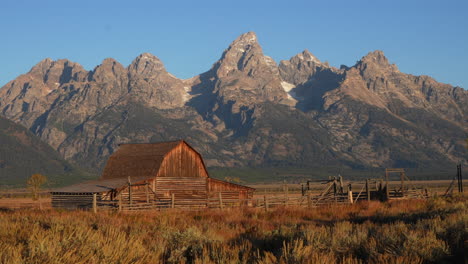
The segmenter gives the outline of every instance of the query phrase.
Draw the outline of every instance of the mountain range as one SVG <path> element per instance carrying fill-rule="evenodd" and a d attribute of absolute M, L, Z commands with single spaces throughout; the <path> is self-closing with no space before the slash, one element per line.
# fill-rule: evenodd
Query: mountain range
<path fill-rule="evenodd" d="M 57 60 L 45 59 L 0 89 L 0 115 L 24 127 L 58 152 L 62 158 L 89 171 L 99 172 L 120 143 L 153 142 L 184 138 L 202 153 L 209 167 L 300 167 L 343 166 L 350 168 L 401 167 L 427 169 L 446 168 L 466 159 L 468 153 L 464 143 L 468 132 L 468 90 L 441 83 L 428 76 L 416 76 L 400 72 L 396 65 L 390 63 L 382 51 L 373 51 L 361 58 L 355 65 L 336 68 L 320 60 L 307 50 L 277 64 L 273 59 L 265 55 L 254 32 L 247 32 L 233 41 L 209 70 L 189 79 L 179 79 L 168 72 L 157 57 L 148 53 L 140 54 L 127 68 L 110 57 L 88 72 L 79 64 L 65 59 Z"/>

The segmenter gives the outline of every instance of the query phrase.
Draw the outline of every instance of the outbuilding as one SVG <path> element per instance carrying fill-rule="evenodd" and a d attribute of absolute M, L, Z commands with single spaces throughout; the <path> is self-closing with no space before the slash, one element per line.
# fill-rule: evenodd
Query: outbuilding
<path fill-rule="evenodd" d="M 240 204 L 253 196 L 254 189 L 249 187 L 216 179 L 210 178 L 201 155 L 184 140 L 166 142 L 134 144 L 121 144 L 118 150 L 111 155 L 99 180 L 91 181 L 60 188 L 52 191 L 52 207 L 59 208 L 76 209 L 93 207 L 93 203 L 107 204 L 111 206 L 124 206 L 136 208 L 178 207 L 189 208 L 204 208 L 210 206 L 210 199 L 217 198 L 232 202 L 238 200 Z"/>

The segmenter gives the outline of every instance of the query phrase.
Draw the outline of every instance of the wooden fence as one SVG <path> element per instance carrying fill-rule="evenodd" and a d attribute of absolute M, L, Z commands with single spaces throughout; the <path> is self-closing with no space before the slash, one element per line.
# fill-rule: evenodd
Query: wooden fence
<path fill-rule="evenodd" d="M 345 185 L 340 177 L 336 178 L 335 177 L 321 183 L 322 189 L 319 193 L 303 189 L 301 195 L 291 196 L 286 186 L 284 189 L 284 193 L 273 196 L 267 196 L 252 198 L 242 198 L 238 195 L 233 195 L 228 192 L 211 192 L 207 195 L 188 195 L 183 192 L 172 192 L 169 197 L 161 197 L 157 198 L 156 194 L 152 193 L 147 190 L 139 194 L 132 192 L 123 192 L 112 200 L 107 199 L 102 197 L 98 194 L 89 194 L 78 207 L 91 209 L 95 212 L 102 210 L 117 210 L 123 212 L 156 210 L 175 209 L 194 210 L 209 209 L 220 209 L 242 207 L 261 208 L 265 210 L 272 208 L 283 206 L 289 206 L 312 207 L 333 204 L 351 204 L 360 201 L 380 200 L 384 201 L 390 198 L 423 198 L 425 196 L 415 190 L 404 189 L 387 191 L 386 189 L 388 185 L 384 184 L 382 180 L 373 180 L 369 179 L 362 182 L 355 182 L 358 189 L 353 191 L 350 184 Z M 66 200 L 59 197 L 53 197 L 52 204 Z M 66 198 L 72 202 L 73 199 Z M 59 207 L 67 207 L 63 205 Z"/>
<path fill-rule="evenodd" d="M 203 204 L 198 201 L 191 203 L 190 201 L 182 199 L 178 200 L 174 194 L 170 199 L 165 199 L 147 202 L 138 202 L 129 203 L 126 199 L 111 201 L 104 201 L 99 199 L 97 194 L 93 194 L 93 199 L 91 203 L 82 204 L 82 208 L 92 208 L 93 212 L 102 211 L 118 211 L 122 212 L 143 211 L 157 210 L 176 209 L 192 210 L 211 209 L 221 209 L 245 207 L 256 208 L 261 208 L 265 210 L 272 208 L 287 206 L 304 207 L 314 207 L 329 204 L 349 204 L 354 202 L 349 195 L 337 195 L 333 197 L 316 195 L 309 194 L 305 196 L 288 197 L 283 195 L 273 196 L 267 196 L 245 199 L 237 199 L 229 197 L 224 197 L 222 192 L 219 192 L 217 196 L 205 199 Z"/>
<path fill-rule="evenodd" d="M 290 194 L 286 184 L 283 189 L 284 193 L 273 196 L 254 197 L 242 196 L 236 192 L 214 191 L 201 193 L 197 191 L 186 192 L 181 189 L 173 192 L 168 190 L 165 195 L 159 196 L 151 190 L 147 184 L 139 186 L 138 190 L 129 189 L 116 196 L 94 193 L 66 194 L 59 193 L 52 196 L 52 206 L 61 208 L 78 209 L 92 209 L 95 213 L 99 210 L 140 211 L 174 209 L 196 210 L 207 209 L 220 209 L 240 207 L 262 208 L 267 209 L 282 206 L 293 206 L 312 207 L 331 204 L 350 204 L 360 201 L 366 201 L 375 200 L 386 201 L 390 199 L 411 198 L 427 198 L 427 190 L 425 193 L 415 188 L 405 188 L 402 184 L 400 189 L 394 188 L 389 191 L 389 185 L 381 179 L 369 179 L 360 182 L 346 183 L 340 177 L 318 182 L 322 188 L 320 192 L 314 192 L 310 187 L 308 181 L 306 189 L 302 188 L 301 193 L 295 196 Z M 357 189 L 352 191 L 352 185 Z"/>

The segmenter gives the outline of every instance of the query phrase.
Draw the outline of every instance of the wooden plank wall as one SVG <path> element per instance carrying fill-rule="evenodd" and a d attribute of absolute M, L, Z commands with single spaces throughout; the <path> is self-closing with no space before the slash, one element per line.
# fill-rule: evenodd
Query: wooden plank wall
<path fill-rule="evenodd" d="M 201 207 L 206 206 L 207 193 L 207 178 L 179 177 L 160 177 L 156 179 L 156 189 L 155 191 L 157 198 L 162 200 L 167 199 L 171 199 L 172 194 L 175 194 L 176 207 Z"/>
<path fill-rule="evenodd" d="M 229 199 L 245 199 L 252 198 L 254 190 L 244 186 L 233 184 L 219 180 L 210 178 L 208 181 L 208 190 L 210 198 L 217 197 L 218 193 L 222 193 L 223 197 L 227 197 Z"/>
<path fill-rule="evenodd" d="M 189 177 L 200 177 L 207 178 L 208 174 L 205 169 L 203 162 L 200 155 L 194 151 L 191 147 L 184 143 L 185 144 L 180 144 L 168 153 L 162 163 L 158 173 L 157 177 L 180 177 L 184 178 Z"/>
<path fill-rule="evenodd" d="M 93 197 L 93 193 L 52 193 L 52 208 L 75 209 L 87 209 L 92 208 Z M 101 195 L 97 193 L 97 201 L 101 201 Z"/>

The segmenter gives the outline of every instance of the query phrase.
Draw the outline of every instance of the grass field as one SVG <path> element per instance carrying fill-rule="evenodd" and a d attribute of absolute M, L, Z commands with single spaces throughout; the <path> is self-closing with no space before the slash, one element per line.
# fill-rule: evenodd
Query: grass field
<path fill-rule="evenodd" d="M 456 196 L 450 199 L 434 198 L 427 200 L 395 201 L 389 203 L 365 202 L 353 205 L 320 207 L 311 209 L 288 207 L 267 211 L 252 209 L 187 211 L 167 211 L 132 214 L 102 213 L 94 214 L 90 212 L 74 211 L 17 209 L 0 211 L 0 263 L 463 263 L 467 260 L 466 251 L 468 235 L 468 197 Z"/>

